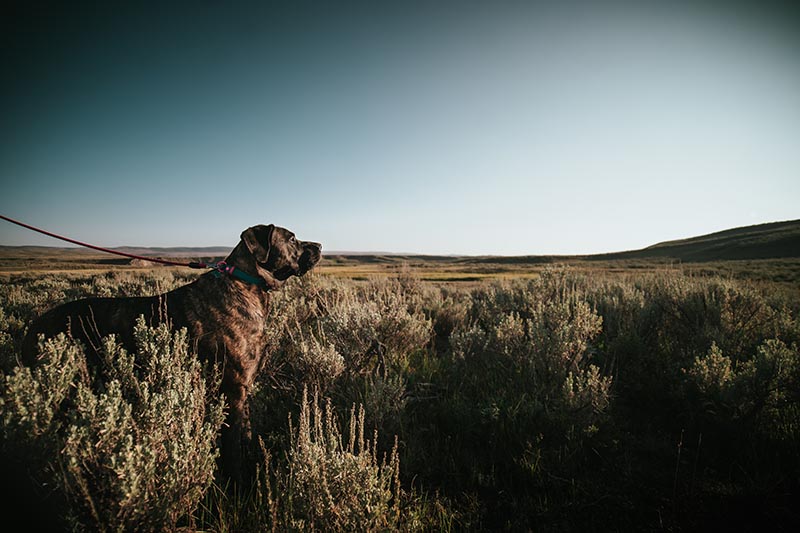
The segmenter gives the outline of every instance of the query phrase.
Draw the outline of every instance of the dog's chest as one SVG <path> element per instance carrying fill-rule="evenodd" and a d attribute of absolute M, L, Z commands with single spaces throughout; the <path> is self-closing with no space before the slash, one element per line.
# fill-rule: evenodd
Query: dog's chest
<path fill-rule="evenodd" d="M 194 337 L 200 349 L 218 353 L 222 352 L 235 357 L 242 357 L 246 354 L 260 353 L 266 344 L 265 332 L 267 310 L 264 301 L 245 295 L 230 294 L 223 298 L 214 299 L 211 305 L 207 299 L 187 310 L 190 334 Z"/>

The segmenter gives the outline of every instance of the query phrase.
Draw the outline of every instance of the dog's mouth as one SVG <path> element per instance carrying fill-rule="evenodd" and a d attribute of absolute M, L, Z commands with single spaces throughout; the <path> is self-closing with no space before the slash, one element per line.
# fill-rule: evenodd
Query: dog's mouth
<path fill-rule="evenodd" d="M 307 246 L 304 250 L 299 261 L 299 265 L 298 276 L 301 276 L 313 268 L 321 259 L 321 249 L 316 246 Z"/>
<path fill-rule="evenodd" d="M 303 255 L 300 259 L 300 268 L 296 275 L 301 276 L 313 268 L 319 261 L 322 255 L 318 252 L 314 253 L 303 252 Z"/>
<path fill-rule="evenodd" d="M 280 281 L 284 281 L 293 276 L 302 276 L 314 267 L 321 259 L 321 245 L 314 243 L 304 245 L 300 256 L 294 265 L 287 265 L 272 271 L 272 276 Z"/>
<path fill-rule="evenodd" d="M 296 269 L 290 266 L 283 267 L 273 272 L 273 276 L 280 281 L 284 281 L 293 276 L 302 276 L 309 271 L 320 261 L 320 254 L 306 256 L 305 252 L 304 254 L 298 262 L 298 267 Z"/>
<path fill-rule="evenodd" d="M 272 274 L 274 278 L 280 281 L 285 281 L 293 275 L 297 275 L 295 271 L 292 267 L 286 266 L 288 267 L 283 267 L 273 272 Z"/>

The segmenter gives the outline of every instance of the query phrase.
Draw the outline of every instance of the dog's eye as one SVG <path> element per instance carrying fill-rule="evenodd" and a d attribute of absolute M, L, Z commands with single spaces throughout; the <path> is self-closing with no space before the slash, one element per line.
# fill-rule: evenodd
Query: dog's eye
<path fill-rule="evenodd" d="M 295 244 L 297 242 L 295 236 L 292 236 L 290 239 L 290 243 Z"/>

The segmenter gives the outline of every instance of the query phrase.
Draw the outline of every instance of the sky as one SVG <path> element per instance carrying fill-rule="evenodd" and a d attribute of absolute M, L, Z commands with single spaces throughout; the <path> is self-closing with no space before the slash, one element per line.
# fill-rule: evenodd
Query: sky
<path fill-rule="evenodd" d="M 458 2 L 225 2 L 161 3 L 5 2 L 0 13 L 0 213 L 63 235 L 102 246 L 233 246 L 247 226 L 273 223 L 293 230 L 300 239 L 322 242 L 323 250 L 476 255 L 586 254 L 627 250 L 740 226 L 800 218 L 800 11 L 790 3 L 767 2 Z M 0 220 L 0 245 L 64 245 Z"/>

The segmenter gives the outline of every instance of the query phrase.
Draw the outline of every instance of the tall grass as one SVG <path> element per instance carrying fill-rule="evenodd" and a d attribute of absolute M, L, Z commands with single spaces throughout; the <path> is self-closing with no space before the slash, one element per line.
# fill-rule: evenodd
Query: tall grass
<path fill-rule="evenodd" d="M 250 404 L 253 429 L 264 448 L 254 451 L 258 476 L 253 486 L 230 490 L 211 482 L 219 406 L 179 333 L 139 327 L 141 347 L 131 356 L 107 340 L 108 369 L 95 378 L 85 366 L 78 346 L 61 337 L 41 346 L 50 363 L 37 370 L 17 369 L 16 354 L 27 321 L 50 305 L 87 294 L 152 294 L 186 282 L 164 275 L 20 278 L 0 286 L 0 367 L 3 371 L 3 446 L 7 453 L 23 447 L 42 459 L 36 478 L 55 480 L 77 522 L 99 529 L 157 529 L 184 524 L 205 530 L 454 530 L 689 529 L 763 521 L 787 527 L 800 521 L 791 504 L 800 485 L 800 297 L 785 286 L 688 275 L 676 271 L 612 276 L 551 267 L 536 278 L 479 284 L 467 289 L 423 283 L 407 270 L 392 278 L 353 282 L 310 274 L 275 292 L 265 325 L 270 342 Z"/>

